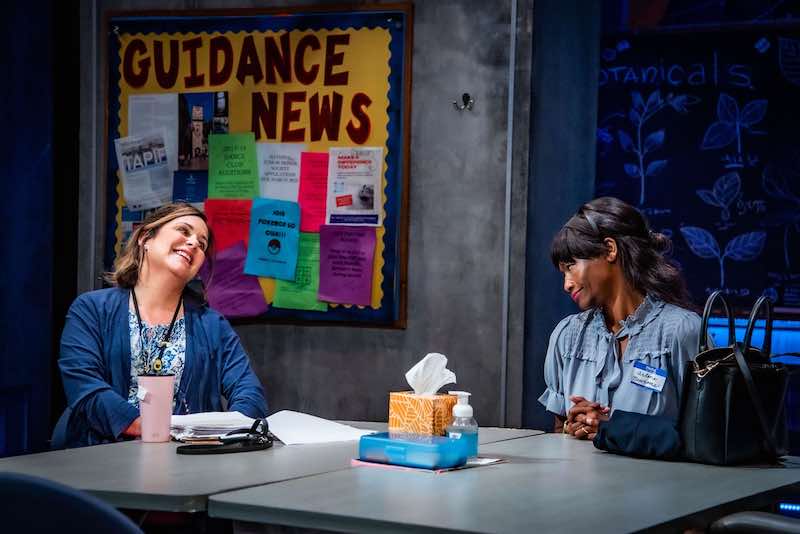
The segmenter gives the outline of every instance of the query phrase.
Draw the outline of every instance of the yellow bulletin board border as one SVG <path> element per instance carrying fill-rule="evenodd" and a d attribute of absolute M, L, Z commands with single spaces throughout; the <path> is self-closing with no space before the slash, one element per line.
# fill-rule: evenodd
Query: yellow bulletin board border
<path fill-rule="evenodd" d="M 105 149 L 103 174 L 106 178 L 105 242 L 104 261 L 106 269 L 110 269 L 121 246 L 124 225 L 134 224 L 141 212 L 128 212 L 122 199 L 114 141 L 127 132 L 127 118 L 121 112 L 123 96 L 132 89 L 123 82 L 121 49 L 124 39 L 138 38 L 142 41 L 160 39 L 160 54 L 168 49 L 169 41 L 188 36 L 281 34 L 303 32 L 356 32 L 367 29 L 388 35 L 388 79 L 385 111 L 381 100 L 378 111 L 386 116 L 385 127 L 367 140 L 357 136 L 334 143 L 328 130 L 326 138 L 305 141 L 310 150 L 326 150 L 331 146 L 384 146 L 383 200 L 384 204 L 383 226 L 377 229 L 376 265 L 381 269 L 374 275 L 381 285 L 376 288 L 373 281 L 373 306 L 331 305 L 327 312 L 319 312 L 271 308 L 261 316 L 232 319 L 234 323 L 276 323 L 363 326 L 387 328 L 405 328 L 407 317 L 408 222 L 413 7 L 410 2 L 377 5 L 349 4 L 330 6 L 219 10 L 168 11 L 107 11 L 104 16 L 105 54 Z M 226 89 L 209 85 L 191 89 L 162 85 L 172 56 L 165 60 L 163 54 L 160 59 L 160 87 L 148 87 L 147 92 L 212 92 Z M 155 49 L 150 63 L 138 63 L 154 70 Z M 268 90 L 265 78 L 262 87 L 249 87 L 250 91 Z M 139 52 L 138 59 L 146 59 L 146 52 Z M 259 128 L 269 142 L 268 132 Z M 271 89 L 278 89 L 273 78 Z M 259 127 L 253 119 L 252 129 Z"/>

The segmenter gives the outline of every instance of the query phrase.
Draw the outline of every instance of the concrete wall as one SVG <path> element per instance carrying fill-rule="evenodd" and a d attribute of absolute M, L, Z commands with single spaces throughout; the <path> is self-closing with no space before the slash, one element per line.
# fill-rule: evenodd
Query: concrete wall
<path fill-rule="evenodd" d="M 521 420 L 528 151 L 532 0 L 485 2 L 481 0 L 422 0 L 415 2 L 411 137 L 408 321 L 406 330 L 392 330 L 328 326 L 308 327 L 262 324 L 236 327 L 266 388 L 271 410 L 294 409 L 329 418 L 387 420 L 388 391 L 405 389 L 404 372 L 429 351 L 445 353 L 458 377 L 458 388 L 474 392 L 473 403 L 480 425 L 519 424 Z M 79 290 L 96 288 L 101 266 L 105 185 L 101 173 L 103 118 L 102 82 L 105 63 L 99 31 L 103 13 L 109 9 L 178 9 L 233 7 L 228 2 L 126 1 L 83 2 L 82 7 L 82 78 L 80 260 Z M 476 99 L 474 111 L 458 113 L 450 103 L 466 91 Z M 321 4 L 317 2 L 236 2 L 236 7 Z"/>

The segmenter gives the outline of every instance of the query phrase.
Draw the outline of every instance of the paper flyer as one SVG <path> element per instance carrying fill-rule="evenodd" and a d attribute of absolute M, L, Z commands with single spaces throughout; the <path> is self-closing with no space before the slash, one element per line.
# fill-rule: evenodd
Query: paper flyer
<path fill-rule="evenodd" d="M 299 235 L 299 208 L 297 203 L 280 200 L 257 198 L 253 200 L 250 222 L 250 235 L 247 258 L 245 265 L 245 274 L 294 281 L 297 259 Z"/>
<path fill-rule="evenodd" d="M 323 301 L 368 306 L 371 302 L 373 271 L 373 262 L 376 240 L 375 229 L 371 227 L 351 227 L 335 225 L 323 225 L 320 230 L 320 264 L 319 299 Z"/>
<path fill-rule="evenodd" d="M 115 139 L 115 146 L 125 202 L 129 210 L 136 211 L 158 207 L 171 201 L 172 197 L 172 172 L 169 168 L 168 159 L 168 154 L 165 144 L 166 135 L 163 128 L 156 131 Z"/>
<path fill-rule="evenodd" d="M 361 148 L 330 148 L 326 208 L 326 224 L 333 224 L 378 226 L 382 225 L 382 193 L 383 149 L 379 147 L 365 147 Z"/>
<path fill-rule="evenodd" d="M 249 317 L 261 315 L 267 311 L 268 307 L 257 278 L 243 274 L 243 270 L 247 252 L 245 242 L 240 241 L 217 253 L 214 262 L 214 271 L 209 281 L 207 271 L 203 277 L 210 306 L 227 317 Z"/>
<path fill-rule="evenodd" d="M 325 222 L 328 167 L 328 153 L 322 152 L 305 152 L 301 153 L 299 200 L 301 216 L 301 232 L 319 232 L 319 228 Z"/>
<path fill-rule="evenodd" d="M 205 213 L 210 227 L 214 234 L 215 249 L 219 252 L 239 241 L 243 241 L 246 246 L 249 238 L 250 218 L 252 200 L 208 199 L 205 203 Z"/>
<path fill-rule="evenodd" d="M 183 171 L 178 171 L 173 173 L 173 202 L 186 202 L 194 205 L 202 210 L 204 201 L 208 198 L 208 180 L 207 173 L 203 172 Z"/>
<path fill-rule="evenodd" d="M 143 134 L 163 128 L 165 133 L 165 146 L 167 151 L 169 168 L 175 172 L 178 168 L 178 132 L 179 128 L 178 93 L 169 93 L 165 94 L 140 94 L 128 96 L 128 135 L 135 135 Z"/>
<path fill-rule="evenodd" d="M 261 197 L 297 202 L 300 178 L 300 160 L 301 154 L 306 146 L 301 144 L 256 143 Z"/>
<path fill-rule="evenodd" d="M 208 136 L 209 152 L 209 160 L 208 197 L 213 198 L 224 198 L 251 199 L 259 196 L 259 184 L 254 134 L 250 132 L 235 134 L 213 134 Z"/>
<path fill-rule="evenodd" d="M 296 270 L 296 277 L 294 283 L 277 279 L 273 303 L 276 308 L 285 308 L 318 311 L 327 311 L 327 304 L 318 300 L 317 295 L 319 283 L 320 236 L 316 233 L 309 233 L 301 232 L 299 240 L 297 265 Z"/>

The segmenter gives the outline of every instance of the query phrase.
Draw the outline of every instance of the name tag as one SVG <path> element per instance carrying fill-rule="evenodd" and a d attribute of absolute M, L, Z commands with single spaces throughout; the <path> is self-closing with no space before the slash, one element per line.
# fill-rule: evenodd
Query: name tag
<path fill-rule="evenodd" d="M 638 360 L 634 364 L 631 382 L 635 384 L 657 392 L 661 392 L 667 379 L 667 374 L 666 370 L 649 366 Z"/>

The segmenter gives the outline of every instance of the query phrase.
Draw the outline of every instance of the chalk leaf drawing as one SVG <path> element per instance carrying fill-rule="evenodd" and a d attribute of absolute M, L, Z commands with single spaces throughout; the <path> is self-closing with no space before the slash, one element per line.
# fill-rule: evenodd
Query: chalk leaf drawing
<path fill-rule="evenodd" d="M 723 253 L 715 237 L 703 228 L 687 226 L 680 229 L 689 247 L 694 254 L 704 259 L 718 259 L 720 271 L 720 287 L 725 288 L 725 273 L 724 262 L 726 258 L 741 262 L 752 261 L 761 254 L 766 240 L 766 233 L 761 231 L 745 233 L 735 237 L 728 242 Z"/>
<path fill-rule="evenodd" d="M 792 84 L 800 86 L 800 41 L 795 39 L 783 38 L 779 38 L 779 63 L 781 72 L 786 79 Z"/>
<path fill-rule="evenodd" d="M 743 167 L 742 140 L 742 132 L 746 131 L 752 134 L 764 134 L 752 128 L 764 119 L 767 111 L 768 101 L 764 99 L 749 101 L 741 111 L 735 98 L 721 92 L 717 106 L 717 121 L 713 122 L 706 130 L 701 146 L 702 150 L 711 150 L 724 148 L 736 141 L 737 151 L 729 167 Z"/>
<path fill-rule="evenodd" d="M 788 208 L 770 210 L 763 222 L 766 226 L 783 227 L 783 243 L 785 267 L 788 271 L 792 270 L 790 258 L 790 232 L 792 228 L 796 234 L 800 234 L 800 197 L 793 190 L 791 184 L 800 182 L 800 173 L 795 165 L 800 164 L 800 157 L 795 157 L 794 162 L 789 162 L 785 165 L 770 164 L 766 166 L 762 174 L 762 183 L 764 191 L 770 196 L 783 202 Z"/>
<path fill-rule="evenodd" d="M 741 190 L 741 180 L 737 172 L 731 172 L 724 175 L 716 180 L 712 189 L 708 190 L 701 189 L 696 191 L 698 195 L 705 203 L 722 209 L 721 217 L 724 222 L 730 221 L 730 207 L 736 201 L 740 194 Z"/>
<path fill-rule="evenodd" d="M 666 132 L 664 128 L 646 132 L 646 123 L 656 114 L 663 109 L 670 108 L 676 112 L 684 114 L 688 112 L 687 106 L 697 103 L 699 99 L 685 95 L 674 95 L 670 93 L 663 97 L 659 90 L 655 90 L 644 99 L 641 93 L 637 91 L 631 92 L 631 108 L 628 113 L 628 118 L 633 128 L 631 133 L 622 129 L 616 131 L 620 146 L 624 152 L 634 155 L 634 162 L 625 163 L 623 167 L 626 174 L 632 178 L 638 178 L 640 182 L 640 194 L 639 205 L 644 204 L 646 196 L 646 179 L 658 176 L 665 170 L 668 159 L 651 159 L 647 157 L 662 147 L 666 137 Z"/>

